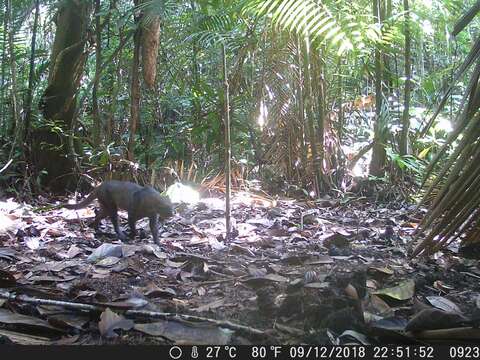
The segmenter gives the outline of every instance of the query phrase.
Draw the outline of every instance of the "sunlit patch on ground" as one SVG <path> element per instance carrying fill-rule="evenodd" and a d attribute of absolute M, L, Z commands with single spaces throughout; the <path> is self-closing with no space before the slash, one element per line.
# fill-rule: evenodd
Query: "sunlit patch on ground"
<path fill-rule="evenodd" d="M 191 187 L 177 182 L 169 187 L 166 192 L 170 199 L 174 203 L 178 203 L 197 204 L 200 199 L 200 194 L 196 190 Z"/>

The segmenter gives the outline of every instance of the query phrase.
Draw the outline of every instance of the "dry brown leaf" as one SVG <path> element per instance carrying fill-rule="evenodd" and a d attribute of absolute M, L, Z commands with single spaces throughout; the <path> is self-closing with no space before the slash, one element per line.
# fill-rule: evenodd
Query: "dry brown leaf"
<path fill-rule="evenodd" d="M 218 308 L 224 305 L 224 299 L 222 298 L 220 299 L 218 299 L 210 303 L 203 305 L 200 306 L 191 310 L 195 311 L 200 312 L 205 312 L 214 309 Z"/>
<path fill-rule="evenodd" d="M 134 321 L 127 319 L 122 316 L 115 313 L 108 308 L 100 315 L 100 321 L 98 325 L 99 330 L 102 336 L 109 338 L 119 336 L 113 331 L 117 329 L 130 330 L 134 325 Z"/>

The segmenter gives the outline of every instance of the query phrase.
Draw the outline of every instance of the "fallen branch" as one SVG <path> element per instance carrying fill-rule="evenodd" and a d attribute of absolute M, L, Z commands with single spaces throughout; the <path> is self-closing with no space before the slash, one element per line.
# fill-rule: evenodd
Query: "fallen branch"
<path fill-rule="evenodd" d="M 174 320 L 183 322 L 188 321 L 205 322 L 219 326 L 255 335 L 265 336 L 266 335 L 264 331 L 244 325 L 237 324 L 227 320 L 219 320 L 191 315 L 141 310 L 127 310 L 122 312 L 125 317 L 144 317 L 168 320 Z M 107 306 L 94 305 L 55 300 L 34 298 L 26 295 L 18 295 L 0 289 L 0 298 L 6 299 L 12 301 L 28 303 L 38 305 L 46 305 L 59 306 L 67 309 L 78 310 L 100 313 L 104 311 L 107 307 L 114 308 L 116 307 L 111 305 Z"/>
<path fill-rule="evenodd" d="M 408 332 L 407 335 L 411 336 L 418 339 L 441 340 L 476 340 L 480 339 L 480 329 L 472 327 L 463 327 L 461 328 L 454 328 L 444 329 L 428 330 L 412 333 L 414 332 Z"/>

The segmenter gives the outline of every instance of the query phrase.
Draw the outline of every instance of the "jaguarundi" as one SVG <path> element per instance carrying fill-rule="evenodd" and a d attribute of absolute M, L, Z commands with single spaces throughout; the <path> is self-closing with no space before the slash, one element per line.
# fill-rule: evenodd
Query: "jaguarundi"
<path fill-rule="evenodd" d="M 119 239 L 125 241 L 128 237 L 119 229 L 117 210 L 122 209 L 128 211 L 128 221 L 131 232 L 131 237 L 134 237 L 136 233 L 135 225 L 137 220 L 148 217 L 153 239 L 158 245 L 158 218 L 162 220 L 167 218 L 173 216 L 173 207 L 169 198 L 162 195 L 150 186 L 143 187 L 135 183 L 124 181 L 113 180 L 104 182 L 97 187 L 82 201 L 76 204 L 64 204 L 63 207 L 70 209 L 78 209 L 86 207 L 97 198 L 100 204 L 100 209 L 96 212 L 96 216 L 94 224 L 95 229 L 98 229 L 101 220 L 106 217 L 109 216 Z"/>

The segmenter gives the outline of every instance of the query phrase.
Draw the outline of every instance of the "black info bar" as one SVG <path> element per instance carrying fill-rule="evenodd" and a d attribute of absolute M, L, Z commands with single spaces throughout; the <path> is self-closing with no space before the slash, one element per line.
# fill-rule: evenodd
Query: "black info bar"
<path fill-rule="evenodd" d="M 162 360 L 210 359 L 214 360 L 219 359 L 257 360 L 268 359 L 343 359 L 347 360 L 398 359 L 480 359 L 480 344 L 478 345 L 421 346 L 399 345 L 344 345 L 340 346 L 324 345 L 219 345 L 185 346 L 181 345 L 161 346 L 132 346 L 116 345 L 94 346 L 49 346 L 45 347 L 29 346 L 3 345 L 0 349 L 3 358 L 8 359 L 18 355 L 33 356 L 40 351 L 52 359 L 58 356 L 64 360 L 66 356 L 92 356 L 99 358 L 106 356 L 118 356 L 125 358 L 157 359 Z"/>

